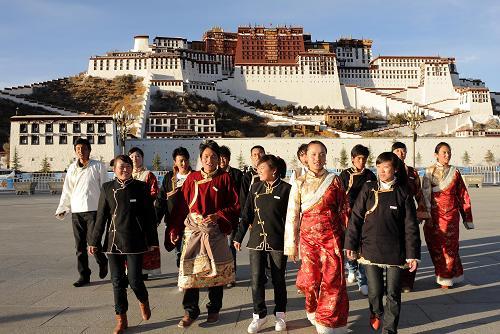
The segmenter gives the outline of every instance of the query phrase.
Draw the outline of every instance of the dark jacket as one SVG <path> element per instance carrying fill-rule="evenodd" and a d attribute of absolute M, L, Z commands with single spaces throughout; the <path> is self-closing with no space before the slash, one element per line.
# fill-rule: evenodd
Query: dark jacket
<path fill-rule="evenodd" d="M 251 249 L 269 251 L 283 251 L 284 245 L 284 235 L 286 214 L 291 185 L 281 180 L 277 180 L 275 184 L 272 188 L 268 188 L 267 184 L 263 182 L 254 183 L 251 188 L 244 208 L 242 212 L 242 219 L 234 238 L 234 241 L 241 243 L 250 225 L 252 226 L 247 247 Z"/>
<path fill-rule="evenodd" d="M 243 175 L 241 183 L 241 186 L 239 190 L 239 199 L 240 207 L 243 209 L 246 203 L 246 200 L 251 186 L 256 182 L 260 181 L 259 177 L 255 168 L 251 167 L 243 174 Z"/>
<path fill-rule="evenodd" d="M 148 187 L 144 182 L 132 179 L 128 179 L 124 184 L 116 179 L 115 180 L 104 183 L 101 190 L 98 207 L 96 222 L 89 245 L 99 245 L 105 230 L 107 231 L 105 237 L 104 246 L 105 252 L 116 253 L 139 253 L 146 252 L 150 246 L 158 246 L 157 226 L 155 221 L 153 205 Z"/>
<path fill-rule="evenodd" d="M 243 176 L 244 175 L 242 171 L 236 168 L 230 167 L 229 168 L 228 173 L 229 173 L 234 182 L 236 188 L 238 192 L 240 191 L 242 182 Z"/>
<path fill-rule="evenodd" d="M 345 244 L 345 249 L 356 251 L 360 251 L 361 257 L 373 263 L 391 265 L 403 265 L 407 259 L 420 259 L 420 235 L 418 223 L 416 219 L 416 211 L 413 196 L 406 187 L 395 184 L 391 190 L 384 190 L 378 191 L 379 187 L 377 182 L 365 183 L 361 190 L 353 208 L 346 235 Z"/>
<path fill-rule="evenodd" d="M 349 205 L 351 209 L 352 209 L 360 191 L 365 183 L 370 182 L 376 182 L 377 178 L 375 174 L 370 170 L 365 168 L 362 172 L 357 172 L 354 167 L 352 167 L 342 171 L 339 176 L 345 189 L 349 199 Z"/>

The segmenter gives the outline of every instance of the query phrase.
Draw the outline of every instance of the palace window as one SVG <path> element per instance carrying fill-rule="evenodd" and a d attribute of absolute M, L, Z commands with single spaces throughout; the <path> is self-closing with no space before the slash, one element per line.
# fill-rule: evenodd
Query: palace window
<path fill-rule="evenodd" d="M 94 136 L 90 135 L 92 136 L 87 136 L 87 140 L 88 140 L 90 144 L 94 144 Z"/>
<path fill-rule="evenodd" d="M 67 136 L 59 136 L 59 144 L 62 145 L 67 144 Z"/>
<path fill-rule="evenodd" d="M 20 126 L 20 133 L 27 133 L 28 131 L 28 125 L 25 123 L 21 123 Z"/>
<path fill-rule="evenodd" d="M 67 132 L 67 124 L 65 123 L 60 123 L 59 126 L 59 131 L 60 133 L 64 133 Z"/>
<path fill-rule="evenodd" d="M 46 136 L 45 139 L 45 144 L 48 145 L 52 145 L 53 143 L 53 136 Z"/>
<path fill-rule="evenodd" d="M 31 132 L 34 133 L 39 133 L 39 124 L 37 123 L 33 123 L 31 126 Z"/>
<path fill-rule="evenodd" d="M 81 131 L 80 123 L 75 122 L 74 124 L 73 122 L 73 133 L 80 133 Z"/>
<path fill-rule="evenodd" d="M 45 124 L 45 132 L 48 133 L 52 133 L 53 131 L 53 125 L 52 123 L 49 123 Z"/>
<path fill-rule="evenodd" d="M 39 136 L 35 135 L 32 135 L 31 138 L 31 145 L 39 145 Z"/>
<path fill-rule="evenodd" d="M 94 133 L 94 124 L 92 123 L 88 123 L 87 126 L 87 133 Z"/>
<path fill-rule="evenodd" d="M 28 143 L 28 136 L 20 136 L 19 144 L 22 145 L 27 145 Z"/>
<path fill-rule="evenodd" d="M 98 136 L 98 144 L 106 144 L 106 137 L 104 136 Z"/>
<path fill-rule="evenodd" d="M 98 123 L 98 133 L 106 133 L 106 124 L 104 123 Z"/>

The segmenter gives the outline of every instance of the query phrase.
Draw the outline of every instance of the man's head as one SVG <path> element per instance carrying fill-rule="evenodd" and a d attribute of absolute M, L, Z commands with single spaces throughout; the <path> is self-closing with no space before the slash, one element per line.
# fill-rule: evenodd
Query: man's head
<path fill-rule="evenodd" d="M 257 145 L 252 147 L 250 152 L 251 154 L 251 159 L 253 167 L 256 168 L 260 159 L 265 155 L 265 151 L 263 147 L 259 145 Z"/>
<path fill-rule="evenodd" d="M 365 167 L 367 159 L 369 155 L 369 149 L 366 147 L 362 145 L 358 144 L 353 147 L 351 151 L 351 159 L 354 167 L 358 170 L 363 170 Z"/>
<path fill-rule="evenodd" d="M 399 159 L 401 159 L 404 163 L 407 153 L 407 148 L 405 144 L 401 142 L 396 142 L 392 144 L 391 150 L 392 152 L 397 155 Z"/>
<path fill-rule="evenodd" d="M 186 148 L 182 147 L 179 147 L 173 150 L 172 156 L 174 164 L 174 166 L 178 169 L 181 174 L 186 174 L 189 172 L 190 168 L 190 157 L 189 153 Z"/>
<path fill-rule="evenodd" d="M 85 163 L 89 160 L 91 150 L 91 146 L 90 142 L 86 139 L 82 138 L 78 138 L 75 142 L 74 145 L 74 149 L 77 157 L 80 162 Z"/>
<path fill-rule="evenodd" d="M 229 148 L 226 146 L 224 145 L 220 147 L 220 158 L 219 167 L 222 169 L 226 169 L 229 165 L 230 160 L 231 156 L 231 152 Z"/>
<path fill-rule="evenodd" d="M 303 144 L 301 145 L 300 145 L 297 151 L 297 156 L 300 162 L 306 167 L 308 167 L 307 162 L 307 149 L 308 145 L 307 144 Z"/>

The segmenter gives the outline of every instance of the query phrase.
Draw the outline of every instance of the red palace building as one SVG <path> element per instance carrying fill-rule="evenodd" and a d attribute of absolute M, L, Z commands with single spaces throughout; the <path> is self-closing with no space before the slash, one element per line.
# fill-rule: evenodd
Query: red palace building
<path fill-rule="evenodd" d="M 305 51 L 304 42 L 304 35 L 302 27 L 278 27 L 274 28 L 256 27 L 238 27 L 237 40 L 235 58 L 235 65 L 244 64 L 295 64 L 297 56 Z"/>

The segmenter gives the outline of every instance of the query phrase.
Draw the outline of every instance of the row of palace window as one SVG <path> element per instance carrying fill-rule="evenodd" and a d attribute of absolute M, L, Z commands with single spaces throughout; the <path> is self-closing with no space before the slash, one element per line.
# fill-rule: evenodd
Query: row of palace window
<path fill-rule="evenodd" d="M 81 133 L 82 124 L 78 122 L 74 122 L 72 125 L 73 133 Z M 97 133 L 106 133 L 106 123 L 97 123 Z M 36 123 L 31 123 L 31 133 L 40 133 L 40 124 Z M 45 133 L 50 133 L 54 132 L 54 123 L 45 123 Z M 20 123 L 20 133 L 28 133 L 28 123 Z M 87 123 L 87 133 L 94 133 L 96 124 L 92 123 Z M 59 133 L 63 133 L 67 132 L 67 123 L 59 123 Z"/>
<path fill-rule="evenodd" d="M 28 145 L 30 140 L 30 145 L 40 145 L 40 136 L 36 135 L 30 135 L 32 136 L 25 135 L 21 135 L 19 141 L 19 145 Z M 59 136 L 59 145 L 63 145 L 68 144 L 68 136 L 64 135 Z M 50 145 L 54 144 L 54 136 L 44 136 L 45 140 L 45 145 Z M 106 144 L 106 135 L 99 135 L 97 139 L 97 144 Z M 88 139 L 91 144 L 95 143 L 94 136 L 87 136 L 82 138 Z M 82 137 L 80 136 L 73 136 L 73 145 L 77 139 Z"/>

